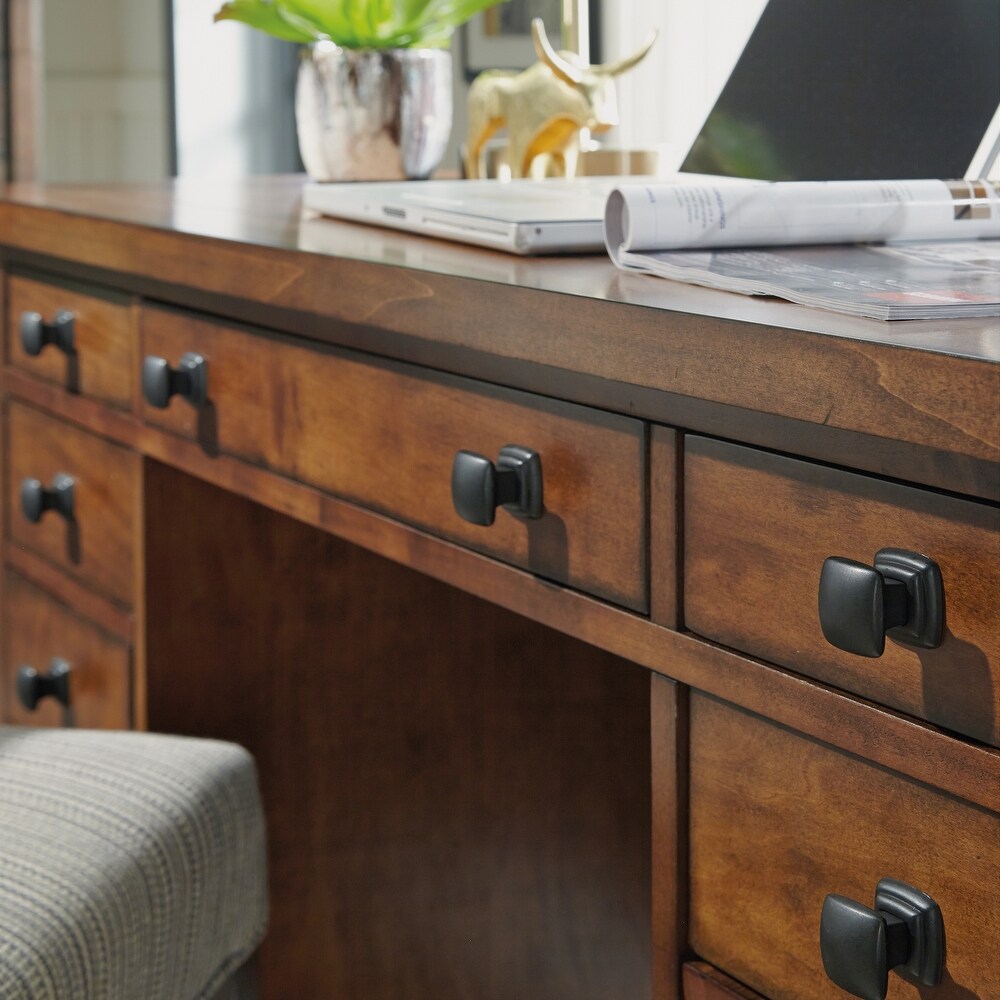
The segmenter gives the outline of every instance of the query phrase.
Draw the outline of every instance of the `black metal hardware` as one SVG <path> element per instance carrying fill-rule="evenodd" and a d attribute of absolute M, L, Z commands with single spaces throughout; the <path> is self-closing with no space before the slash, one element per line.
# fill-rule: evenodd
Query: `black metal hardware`
<path fill-rule="evenodd" d="M 541 518 L 543 511 L 543 488 L 540 456 L 530 449 L 515 445 L 507 445 L 501 449 L 496 465 L 480 454 L 462 450 L 455 455 L 452 473 L 452 497 L 455 510 L 464 520 L 477 525 L 488 526 L 494 523 L 496 507 L 502 506 L 515 517 L 526 519 Z"/>
<path fill-rule="evenodd" d="M 63 659 L 55 658 L 50 661 L 49 670 L 42 675 L 31 666 L 23 665 L 18 670 L 16 682 L 18 699 L 28 711 L 34 711 L 39 701 L 46 697 L 52 697 L 65 707 L 69 707 L 70 701 L 69 685 L 71 670 L 70 665 Z"/>
<path fill-rule="evenodd" d="M 29 478 L 22 481 L 21 488 L 21 498 L 22 510 L 26 519 L 33 524 L 39 522 L 46 511 L 53 510 L 70 522 L 74 516 L 74 491 L 75 481 L 73 477 L 60 472 L 53 479 L 51 487 L 47 488 L 37 479 Z"/>
<path fill-rule="evenodd" d="M 144 360 L 141 379 L 143 393 L 148 403 L 156 408 L 167 408 L 173 395 L 179 395 L 195 406 L 202 406 L 208 399 L 207 372 L 207 363 L 204 357 L 196 353 L 189 352 L 184 354 L 176 368 L 171 368 L 166 359 L 155 356 L 147 356 Z"/>
<path fill-rule="evenodd" d="M 868 1000 L 885 1000 L 888 988 L 888 971 L 893 970 L 906 980 L 917 985 L 936 986 L 940 984 L 945 954 L 945 940 L 942 914 L 935 901 L 922 892 L 896 879 L 881 879 L 876 889 L 874 910 L 841 895 L 828 895 L 823 906 L 820 929 L 820 948 L 825 971 L 834 983 L 854 996 Z"/>
<path fill-rule="evenodd" d="M 38 312 L 24 311 L 20 318 L 20 336 L 24 351 L 31 356 L 38 356 L 47 345 L 53 345 L 66 354 L 71 354 L 74 350 L 74 314 L 66 310 L 60 310 L 54 316 L 51 323 L 46 323 Z"/>
<path fill-rule="evenodd" d="M 944 595 L 941 573 L 937 564 L 925 556 L 904 550 L 885 548 L 876 553 L 873 567 L 843 557 L 830 557 L 824 561 L 819 584 L 819 616 L 824 637 L 833 645 L 848 652 L 870 657 L 883 655 L 886 634 L 906 643 L 924 648 L 937 648 L 941 643 L 944 620 Z"/>

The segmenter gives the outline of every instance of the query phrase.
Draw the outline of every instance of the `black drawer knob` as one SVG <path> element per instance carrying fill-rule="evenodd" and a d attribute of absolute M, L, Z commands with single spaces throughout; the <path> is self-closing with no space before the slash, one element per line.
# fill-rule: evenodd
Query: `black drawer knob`
<path fill-rule="evenodd" d="M 938 905 L 926 894 L 894 879 L 881 879 L 876 889 L 874 910 L 840 895 L 828 895 L 823 906 L 820 929 L 820 945 L 823 964 L 828 977 L 843 990 L 864 1000 L 885 1000 L 888 988 L 888 971 L 894 970 L 910 983 L 936 987 L 941 981 L 945 944 L 943 919 Z"/>
<path fill-rule="evenodd" d="M 936 563 L 921 554 L 885 547 L 877 553 L 872 566 L 841 557 L 829 557 L 823 564 L 819 585 L 819 616 L 824 637 L 833 645 L 848 652 L 870 657 L 883 655 L 886 634 L 906 643 L 925 648 L 937 648 L 941 643 L 944 620 L 944 595 L 941 573 Z"/>
<path fill-rule="evenodd" d="M 502 506 L 515 516 L 521 518 L 540 518 L 543 512 L 542 477 L 540 457 L 536 452 L 520 446 L 508 445 L 503 447 L 495 464 L 483 455 L 463 450 L 456 453 L 452 473 L 452 497 L 455 510 L 464 520 L 477 525 L 488 526 L 493 524 L 497 507 Z"/>
<path fill-rule="evenodd" d="M 61 309 L 54 316 L 50 323 L 46 323 L 40 313 L 28 311 L 22 313 L 20 319 L 20 336 L 24 351 L 31 356 L 38 356 L 47 345 L 53 345 L 65 353 L 70 354 L 74 349 L 74 313 Z"/>
<path fill-rule="evenodd" d="M 30 478 L 23 480 L 21 486 L 21 498 L 22 510 L 26 519 L 33 524 L 39 522 L 46 511 L 55 511 L 68 521 L 74 518 L 74 492 L 75 480 L 67 474 L 59 473 L 53 479 L 51 487 L 45 488 L 39 480 Z"/>
<path fill-rule="evenodd" d="M 177 367 L 173 369 L 165 358 L 148 355 L 144 360 L 141 379 L 143 393 L 148 403 L 156 408 L 167 408 L 171 398 L 176 394 L 195 406 L 202 406 L 208 399 L 207 363 L 204 357 L 196 353 L 188 352 L 183 355 Z"/>
<path fill-rule="evenodd" d="M 70 665 L 64 660 L 55 657 L 50 663 L 49 669 L 44 675 L 30 666 L 24 665 L 19 668 L 16 682 L 18 699 L 27 711 L 34 711 L 41 698 L 52 697 L 65 707 L 69 707 L 70 701 L 69 687 L 71 670 Z"/>

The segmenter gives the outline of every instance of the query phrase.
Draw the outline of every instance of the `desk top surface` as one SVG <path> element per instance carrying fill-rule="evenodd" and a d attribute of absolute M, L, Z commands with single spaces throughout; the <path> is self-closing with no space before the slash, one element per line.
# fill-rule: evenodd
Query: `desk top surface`
<path fill-rule="evenodd" d="M 207 238 L 406 268 L 444 275 L 682 313 L 842 337 L 1000 362 L 1000 324 L 995 319 L 893 322 L 866 320 L 769 299 L 755 298 L 621 272 L 602 254 L 539 258 L 528 258 L 373 227 L 321 218 L 300 209 L 301 176 L 247 178 L 230 181 L 178 180 L 148 184 L 84 185 L 10 185 L 4 195 L 12 203 Z"/>
<path fill-rule="evenodd" d="M 153 299 L 415 364 L 709 433 L 984 496 L 1000 496 L 1000 324 L 995 318 L 886 323 L 620 272 L 602 255 L 529 259 L 407 234 L 302 215 L 302 177 L 260 177 L 228 182 L 190 181 L 104 186 L 8 185 L 0 202 L 0 252 L 9 260 L 108 284 Z M 956 475 L 955 456 L 966 471 Z"/>

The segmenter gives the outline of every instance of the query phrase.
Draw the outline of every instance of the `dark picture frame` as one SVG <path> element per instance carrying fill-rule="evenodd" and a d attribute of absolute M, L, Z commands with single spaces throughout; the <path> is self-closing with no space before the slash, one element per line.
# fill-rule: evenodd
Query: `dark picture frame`
<path fill-rule="evenodd" d="M 473 17 L 463 28 L 463 69 L 466 80 L 471 80 L 482 71 L 491 69 L 523 70 L 537 61 L 529 27 L 535 16 L 542 17 L 549 38 L 557 48 L 570 48 L 583 52 L 590 63 L 598 60 L 600 0 L 577 0 L 569 6 L 571 11 L 564 23 L 564 0 L 508 0 Z"/>

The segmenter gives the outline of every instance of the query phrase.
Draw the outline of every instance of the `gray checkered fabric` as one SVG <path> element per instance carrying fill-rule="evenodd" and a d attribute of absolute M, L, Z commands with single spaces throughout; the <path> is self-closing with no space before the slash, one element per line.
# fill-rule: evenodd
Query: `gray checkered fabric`
<path fill-rule="evenodd" d="M 5 1000 L 193 1000 L 210 997 L 255 949 L 264 932 L 267 913 L 264 828 L 254 764 L 245 750 L 228 743 L 146 734 L 0 727 L 0 999 Z"/>

